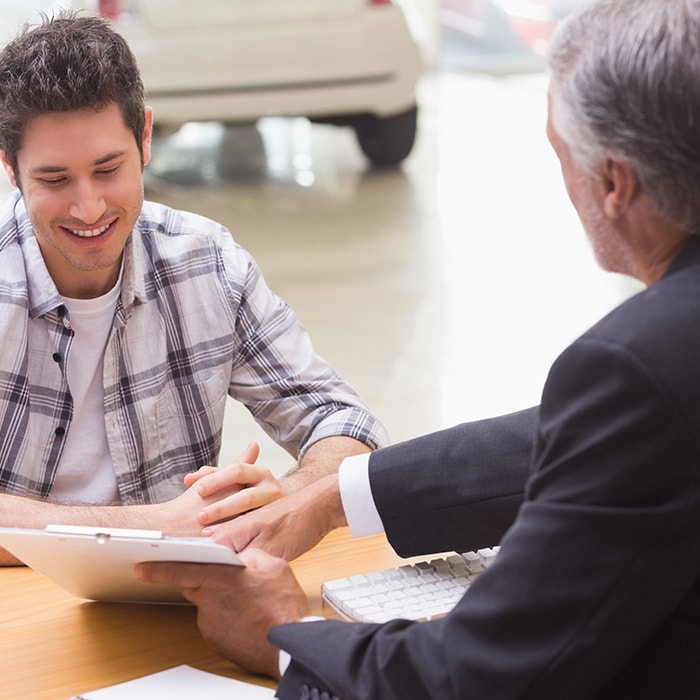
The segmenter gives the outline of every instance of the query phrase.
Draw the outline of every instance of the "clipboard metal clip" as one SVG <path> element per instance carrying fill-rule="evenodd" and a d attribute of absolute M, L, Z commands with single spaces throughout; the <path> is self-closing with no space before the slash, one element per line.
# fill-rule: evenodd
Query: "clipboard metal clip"
<path fill-rule="evenodd" d="M 165 537 L 162 531 L 154 530 L 119 528 L 99 527 L 76 525 L 68 525 L 50 524 L 45 527 L 45 531 L 58 534 L 73 535 L 79 535 L 95 537 L 99 543 L 104 543 L 112 536 L 128 537 L 138 539 L 161 540 Z"/>

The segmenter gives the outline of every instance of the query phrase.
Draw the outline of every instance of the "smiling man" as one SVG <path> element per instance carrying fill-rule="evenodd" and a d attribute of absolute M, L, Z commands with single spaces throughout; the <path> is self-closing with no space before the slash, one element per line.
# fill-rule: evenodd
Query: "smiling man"
<path fill-rule="evenodd" d="M 124 248 L 141 211 L 143 202 L 142 167 L 150 159 L 151 112 L 147 108 L 140 143 L 135 142 L 134 135 L 124 122 L 117 104 L 113 103 L 98 110 L 88 109 L 65 112 L 52 112 L 35 116 L 27 123 L 15 164 L 4 153 L 0 156 L 11 183 L 20 190 L 44 261 L 61 296 L 76 299 L 91 299 L 102 296 L 114 288 L 118 280 Z"/>
<path fill-rule="evenodd" d="M 239 538 L 284 551 L 282 520 L 293 512 L 317 478 L 335 470 L 344 456 L 370 450 L 387 442 L 384 429 L 352 389 L 313 349 L 309 337 L 289 307 L 266 286 L 259 268 L 224 227 L 206 218 L 144 201 L 142 170 L 150 158 L 152 116 L 135 61 L 123 38 L 100 18 L 65 14 L 27 29 L 0 51 L 0 159 L 15 190 L 0 208 L 0 525 L 41 527 L 50 522 L 156 528 L 171 534 L 199 534 L 206 525 L 271 504 L 275 510 L 257 512 L 254 523 L 238 519 Z M 279 483 L 264 466 L 257 465 L 258 447 L 252 443 L 241 456 L 217 471 L 226 395 L 241 401 L 273 438 L 298 460 L 298 468 Z"/>

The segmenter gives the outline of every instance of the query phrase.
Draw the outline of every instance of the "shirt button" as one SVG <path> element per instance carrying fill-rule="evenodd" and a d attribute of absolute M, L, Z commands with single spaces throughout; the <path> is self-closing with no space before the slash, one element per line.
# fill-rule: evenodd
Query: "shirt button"
<path fill-rule="evenodd" d="M 61 426 L 60 426 L 55 429 L 55 436 L 60 437 L 64 436 L 65 432 L 65 428 Z"/>
<path fill-rule="evenodd" d="M 56 363 L 60 363 L 62 357 L 60 353 L 56 352 L 57 353 L 53 353 L 52 358 Z"/>

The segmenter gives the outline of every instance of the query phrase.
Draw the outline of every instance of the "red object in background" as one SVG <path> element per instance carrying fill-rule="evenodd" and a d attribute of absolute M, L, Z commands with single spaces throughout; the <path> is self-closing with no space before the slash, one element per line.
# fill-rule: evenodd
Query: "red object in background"
<path fill-rule="evenodd" d="M 99 0 L 98 7 L 98 11 L 100 15 L 108 19 L 118 19 L 122 13 L 123 9 L 123 0 Z"/>
<path fill-rule="evenodd" d="M 509 21 L 515 33 L 529 50 L 538 55 L 545 55 L 548 44 L 554 29 L 554 23 L 527 18 L 510 17 Z"/>
<path fill-rule="evenodd" d="M 586 4 L 587 0 L 439 0 L 444 24 L 478 39 L 490 39 L 504 43 L 505 49 L 512 48 L 512 44 L 507 44 L 508 40 L 517 40 L 520 46 L 537 55 L 544 55 L 557 22 L 570 12 Z"/>

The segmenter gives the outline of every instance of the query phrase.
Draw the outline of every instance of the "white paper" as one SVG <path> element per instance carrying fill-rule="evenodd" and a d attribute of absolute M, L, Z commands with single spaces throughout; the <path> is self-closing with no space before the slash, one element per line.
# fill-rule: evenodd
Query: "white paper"
<path fill-rule="evenodd" d="M 136 700 L 158 698 L 167 698 L 167 700 L 191 700 L 204 697 L 209 700 L 270 700 L 274 698 L 274 690 L 228 678 L 196 669 L 185 664 L 167 670 L 101 689 L 75 696 L 72 700 Z"/>

